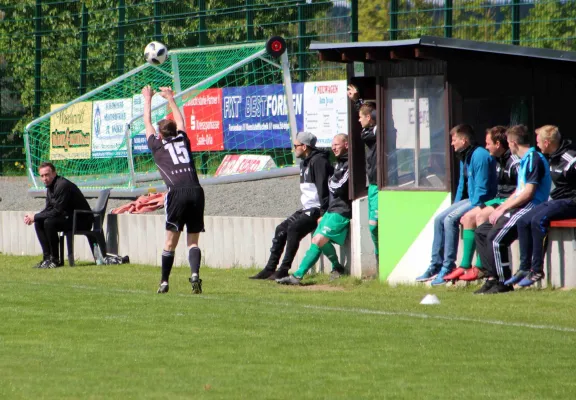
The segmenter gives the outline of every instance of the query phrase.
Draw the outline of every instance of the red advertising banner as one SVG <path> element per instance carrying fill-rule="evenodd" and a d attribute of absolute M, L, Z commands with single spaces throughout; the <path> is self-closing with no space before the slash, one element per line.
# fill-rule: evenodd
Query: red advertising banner
<path fill-rule="evenodd" d="M 209 151 L 220 151 L 224 149 L 224 144 L 222 120 L 222 89 L 207 89 L 200 92 L 193 93 L 194 97 L 185 102 L 183 107 L 185 122 L 186 120 L 187 134 L 191 143 L 191 148 L 193 152 Z"/>

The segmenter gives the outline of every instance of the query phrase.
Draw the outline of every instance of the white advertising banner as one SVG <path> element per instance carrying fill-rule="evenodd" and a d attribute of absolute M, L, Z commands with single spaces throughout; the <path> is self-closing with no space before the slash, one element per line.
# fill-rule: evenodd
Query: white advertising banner
<path fill-rule="evenodd" d="M 127 153 L 125 145 L 120 149 L 125 137 L 125 127 L 132 117 L 132 100 L 129 98 L 125 99 L 93 101 L 93 122 L 92 131 L 93 135 L 92 142 L 92 158 L 99 158 L 114 156 L 119 157 L 125 157 Z"/>
<path fill-rule="evenodd" d="M 340 81 L 308 82 L 304 84 L 304 131 L 314 134 L 318 138 L 317 147 L 330 147 L 333 137 L 337 134 L 348 134 L 348 110 L 347 85 L 345 80 Z"/>

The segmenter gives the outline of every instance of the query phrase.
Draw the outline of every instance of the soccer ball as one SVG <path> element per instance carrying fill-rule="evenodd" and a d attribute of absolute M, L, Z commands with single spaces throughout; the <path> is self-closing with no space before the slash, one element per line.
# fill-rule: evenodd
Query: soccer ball
<path fill-rule="evenodd" d="M 144 52 L 145 61 L 153 65 L 159 65 L 166 61 L 168 54 L 168 50 L 166 46 L 160 42 L 154 41 L 146 45 Z"/>

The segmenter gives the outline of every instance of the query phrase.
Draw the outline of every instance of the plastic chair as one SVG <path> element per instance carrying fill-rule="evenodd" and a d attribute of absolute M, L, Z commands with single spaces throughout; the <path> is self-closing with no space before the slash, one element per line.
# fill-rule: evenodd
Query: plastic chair
<path fill-rule="evenodd" d="M 94 253 L 94 244 L 97 244 L 103 257 L 105 257 L 107 253 L 105 235 L 103 227 L 106 213 L 107 206 L 110 195 L 111 188 L 100 191 L 96 206 L 91 210 L 74 210 L 73 217 L 73 223 L 72 230 L 63 232 L 59 238 L 60 264 L 63 265 L 64 261 L 64 236 L 66 239 L 68 254 L 68 261 L 70 266 L 74 266 L 74 235 L 82 235 L 86 236 L 96 261 L 96 256 Z M 94 214 L 94 220 L 93 228 L 90 230 L 77 230 L 77 221 L 79 214 Z"/>

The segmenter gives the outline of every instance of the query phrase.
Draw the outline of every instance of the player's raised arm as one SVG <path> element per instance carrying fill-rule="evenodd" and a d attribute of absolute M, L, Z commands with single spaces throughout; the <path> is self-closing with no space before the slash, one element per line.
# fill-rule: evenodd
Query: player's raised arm
<path fill-rule="evenodd" d="M 152 105 L 151 105 L 154 92 L 150 86 L 144 86 L 141 93 L 142 93 L 144 101 L 144 122 L 145 126 L 146 138 L 147 139 L 151 136 L 156 134 L 155 128 L 152 123 L 151 111 Z"/>
<path fill-rule="evenodd" d="M 170 87 L 160 87 L 160 95 L 167 100 L 173 114 L 177 127 L 177 129 L 181 131 L 185 131 L 185 121 L 183 116 L 174 99 L 174 93 Z"/>

